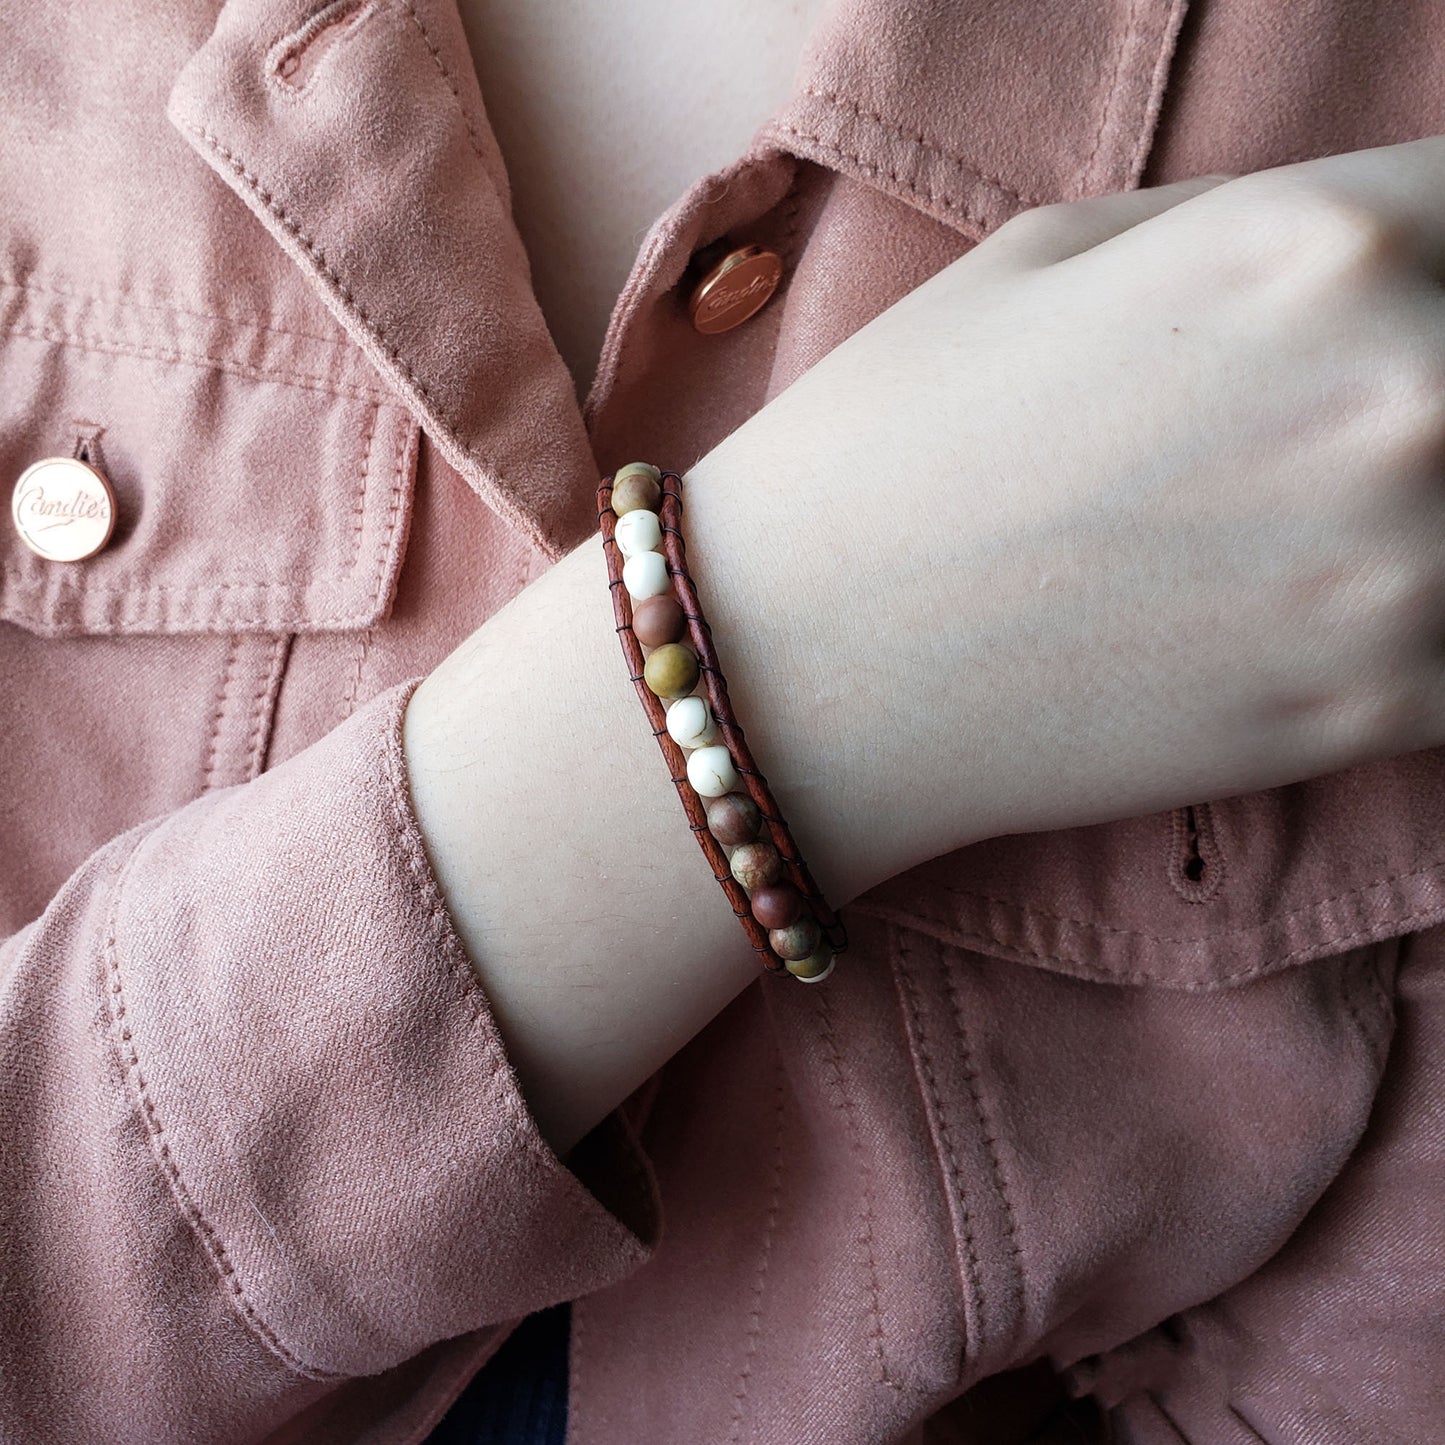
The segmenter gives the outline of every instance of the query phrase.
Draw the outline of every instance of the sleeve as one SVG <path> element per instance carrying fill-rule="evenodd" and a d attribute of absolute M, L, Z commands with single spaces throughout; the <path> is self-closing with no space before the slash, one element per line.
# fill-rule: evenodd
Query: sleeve
<path fill-rule="evenodd" d="M 427 859 L 406 782 L 400 725 L 417 676 L 378 695 L 316 744 L 250 782 L 217 791 L 112 839 L 74 872 L 40 917 L 0 946 L 0 1439 L 113 1439 L 118 1410 L 130 1423 L 124 1439 L 258 1438 L 340 1380 L 381 1373 L 436 1343 L 620 1281 L 652 1255 L 659 1229 L 655 1175 L 620 1109 L 563 1163 L 538 1132 Z"/>

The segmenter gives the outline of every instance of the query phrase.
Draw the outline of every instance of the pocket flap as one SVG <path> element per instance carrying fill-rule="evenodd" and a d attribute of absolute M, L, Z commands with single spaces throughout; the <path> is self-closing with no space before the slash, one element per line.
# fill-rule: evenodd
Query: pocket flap
<path fill-rule="evenodd" d="M 116 496 L 116 525 L 107 546 L 84 562 L 51 562 L 30 551 L 7 519 L 0 545 L 0 618 L 42 635 L 90 633 L 297 632 L 364 629 L 389 613 L 409 527 L 418 432 L 411 414 L 378 389 L 289 370 L 90 337 L 64 337 L 33 327 L 7 336 L 0 351 L 0 474 L 9 488 L 28 465 L 49 456 L 83 456 L 106 472 Z"/>
<path fill-rule="evenodd" d="M 1445 849 L 1440 840 L 1439 801 L 1445 794 L 1445 749 L 1429 749 L 1360 765 L 1350 770 L 1188 808 L 1073 829 L 996 837 L 932 860 L 878 885 L 853 903 L 855 908 L 968 949 L 1093 981 L 1206 991 L 1230 986 L 1445 921 Z"/>

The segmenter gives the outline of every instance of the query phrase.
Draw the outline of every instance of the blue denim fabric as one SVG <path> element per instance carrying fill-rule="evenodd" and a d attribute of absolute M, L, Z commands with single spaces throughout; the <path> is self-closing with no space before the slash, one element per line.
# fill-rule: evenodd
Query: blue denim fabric
<path fill-rule="evenodd" d="M 564 1445 L 566 1431 L 570 1319 L 570 1303 L 565 1302 L 525 1318 L 467 1387 L 426 1441 L 424 1445 Z"/>

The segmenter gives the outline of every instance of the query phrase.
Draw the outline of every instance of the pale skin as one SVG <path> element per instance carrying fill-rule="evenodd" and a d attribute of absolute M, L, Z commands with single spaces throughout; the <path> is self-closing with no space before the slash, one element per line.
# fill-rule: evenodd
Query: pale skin
<path fill-rule="evenodd" d="M 1106 821 L 1299 780 L 1445 741 L 1445 215 L 1445 138 L 1431 138 L 1231 179 L 1214 177 L 1025 213 L 856 333 L 692 468 L 686 477 L 688 553 L 739 717 L 825 893 L 839 906 L 911 865 L 993 835 Z M 692 835 L 630 682 L 615 635 L 602 550 L 595 537 L 559 562 L 460 646 L 415 691 L 403 736 L 416 811 L 440 882 L 543 1135 L 562 1155 L 757 976 L 754 958 Z M 783 461 L 793 481 L 785 490 L 757 482 Z M 929 527 L 914 527 L 918 496 L 927 498 Z"/>

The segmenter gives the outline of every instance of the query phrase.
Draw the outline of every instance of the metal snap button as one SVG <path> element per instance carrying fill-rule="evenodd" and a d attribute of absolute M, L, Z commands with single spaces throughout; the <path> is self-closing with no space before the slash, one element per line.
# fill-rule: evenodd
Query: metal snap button
<path fill-rule="evenodd" d="M 778 254 L 756 244 L 733 250 L 706 274 L 693 290 L 689 305 L 693 326 L 703 334 L 715 334 L 731 330 L 757 313 L 773 295 L 781 279 L 783 267 Z"/>
<path fill-rule="evenodd" d="M 15 484 L 11 501 L 12 521 L 20 537 L 33 552 L 51 561 L 82 561 L 103 550 L 112 535 L 116 514 L 116 498 L 110 482 L 98 468 L 78 459 L 57 457 L 41 460 L 26 468 Z"/>

